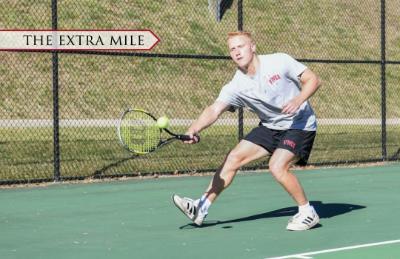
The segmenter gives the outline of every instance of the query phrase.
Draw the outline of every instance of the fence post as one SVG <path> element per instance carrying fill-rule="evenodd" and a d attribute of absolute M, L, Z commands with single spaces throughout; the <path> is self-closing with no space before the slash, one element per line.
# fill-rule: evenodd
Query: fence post
<path fill-rule="evenodd" d="M 238 111 L 238 140 L 241 141 L 239 140 L 243 139 L 244 132 L 243 117 L 243 108 L 239 108 Z M 242 31 L 243 29 L 243 4 L 242 0 L 238 0 L 238 31 Z"/>
<path fill-rule="evenodd" d="M 381 113 L 382 123 L 381 128 L 382 150 L 382 159 L 387 161 L 387 138 L 386 117 L 386 52 L 385 54 L 386 46 L 386 38 L 385 29 L 386 25 L 385 8 L 385 0 L 381 0 Z"/>
<path fill-rule="evenodd" d="M 53 143 L 54 175 L 54 181 L 60 181 L 60 156 L 59 133 L 59 96 L 58 73 L 58 55 L 57 51 L 52 51 L 52 80 L 53 102 Z M 57 20 L 57 0 L 52 0 L 52 30 L 54 31 L 58 29 Z"/>

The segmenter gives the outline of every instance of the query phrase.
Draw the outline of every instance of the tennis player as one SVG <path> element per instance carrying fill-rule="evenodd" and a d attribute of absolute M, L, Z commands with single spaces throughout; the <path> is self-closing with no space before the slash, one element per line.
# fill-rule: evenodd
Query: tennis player
<path fill-rule="evenodd" d="M 320 85 L 319 77 L 307 67 L 290 56 L 283 53 L 278 53 L 267 55 L 257 55 L 254 40 L 249 32 L 233 32 L 228 34 L 228 45 L 231 58 L 236 64 L 238 68 L 232 80 L 222 88 L 218 97 L 213 104 L 205 108 L 197 120 L 192 123 L 187 132 L 193 139 L 185 143 L 192 144 L 198 142 L 197 136 L 201 131 L 214 123 L 223 112 L 241 107 L 246 107 L 257 114 L 260 120 L 259 126 L 255 128 L 228 153 L 221 167 L 215 174 L 209 186 L 200 199 L 194 200 L 173 195 L 173 202 L 185 215 L 197 225 L 201 226 L 208 213 L 208 209 L 221 193 L 225 189 L 230 185 L 239 168 L 252 161 L 270 155 L 269 170 L 276 180 L 288 193 L 294 200 L 298 206 L 298 213 L 291 218 L 287 226 L 287 230 L 306 230 L 311 228 L 319 222 L 319 217 L 314 208 L 310 204 L 298 179 L 289 169 L 293 164 L 306 165 L 313 145 L 317 127 L 315 114 L 308 100 L 316 91 Z"/>

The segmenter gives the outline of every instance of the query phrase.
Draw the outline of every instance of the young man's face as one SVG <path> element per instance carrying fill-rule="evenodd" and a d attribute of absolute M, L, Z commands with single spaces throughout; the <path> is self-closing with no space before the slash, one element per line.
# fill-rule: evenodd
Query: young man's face
<path fill-rule="evenodd" d="M 231 57 L 236 64 L 241 68 L 247 68 L 252 60 L 255 53 L 255 45 L 256 44 L 252 43 L 251 39 L 243 35 L 238 35 L 240 36 L 235 36 L 228 39 L 228 46 L 230 54 Z"/>

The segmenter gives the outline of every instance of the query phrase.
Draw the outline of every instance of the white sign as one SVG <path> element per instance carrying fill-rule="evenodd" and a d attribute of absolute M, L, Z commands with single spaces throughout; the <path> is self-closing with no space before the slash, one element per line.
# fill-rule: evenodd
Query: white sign
<path fill-rule="evenodd" d="M 0 50 L 151 50 L 160 40 L 152 31 L 148 30 L 59 30 L 55 31 L 51 30 L 0 30 Z"/>

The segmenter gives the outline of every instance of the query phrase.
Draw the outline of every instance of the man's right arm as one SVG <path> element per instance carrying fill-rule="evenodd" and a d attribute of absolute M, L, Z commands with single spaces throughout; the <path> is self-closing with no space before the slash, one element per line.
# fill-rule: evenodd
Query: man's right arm
<path fill-rule="evenodd" d="M 215 101 L 213 104 L 204 109 L 200 116 L 199 115 L 198 119 L 193 122 L 189 128 L 186 134 L 192 137 L 193 140 L 187 141 L 184 142 L 187 143 L 195 143 L 199 141 L 196 137 L 202 130 L 208 127 L 214 123 L 219 117 L 222 113 L 230 109 L 230 105 L 220 101 Z"/>

